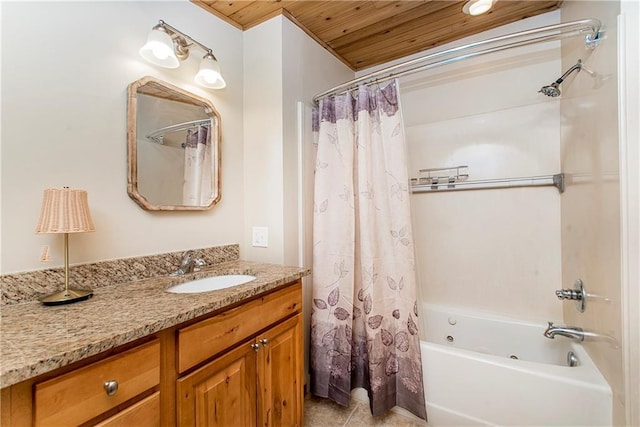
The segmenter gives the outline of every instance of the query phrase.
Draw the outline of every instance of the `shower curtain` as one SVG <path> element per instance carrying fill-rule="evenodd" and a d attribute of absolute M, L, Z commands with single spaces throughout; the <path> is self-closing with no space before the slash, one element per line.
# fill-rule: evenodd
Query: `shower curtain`
<path fill-rule="evenodd" d="M 185 145 L 184 179 L 183 188 L 183 205 L 190 206 L 205 206 L 210 203 L 212 195 L 212 175 L 213 169 L 212 164 L 212 148 L 210 130 L 210 125 L 202 125 L 195 129 L 189 129 L 186 136 Z"/>
<path fill-rule="evenodd" d="M 368 391 L 372 413 L 377 416 L 397 405 L 426 420 L 418 330 L 414 254 L 411 228 L 405 142 L 396 81 L 382 89 L 362 86 L 346 94 L 322 99 L 314 113 L 313 129 L 317 140 L 317 155 L 315 175 L 313 250 L 313 295 L 311 325 L 311 388 L 315 395 L 329 398 L 345 406 L 349 404 L 351 389 L 361 387 Z"/>

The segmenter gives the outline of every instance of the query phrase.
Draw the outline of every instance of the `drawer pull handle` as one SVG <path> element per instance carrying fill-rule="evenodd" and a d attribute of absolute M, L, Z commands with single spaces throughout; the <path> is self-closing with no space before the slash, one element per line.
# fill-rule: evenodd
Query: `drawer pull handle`
<path fill-rule="evenodd" d="M 118 383 L 116 380 L 112 380 L 104 383 L 104 388 L 108 396 L 112 396 L 115 395 L 118 389 Z"/>
<path fill-rule="evenodd" d="M 269 342 L 270 341 L 266 338 L 264 338 L 259 341 L 263 346 L 267 346 Z"/>
<path fill-rule="evenodd" d="M 251 346 L 256 352 L 259 351 L 260 347 L 259 344 L 255 343 L 252 343 Z"/>

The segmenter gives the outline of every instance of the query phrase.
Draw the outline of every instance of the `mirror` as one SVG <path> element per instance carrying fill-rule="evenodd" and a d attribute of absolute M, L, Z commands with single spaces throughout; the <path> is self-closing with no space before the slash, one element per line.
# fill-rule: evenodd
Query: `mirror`
<path fill-rule="evenodd" d="M 145 77 L 128 85 L 128 98 L 127 115 L 128 195 L 145 210 L 204 210 L 212 208 L 220 199 L 220 117 L 212 103 L 208 100 L 151 77 Z"/>

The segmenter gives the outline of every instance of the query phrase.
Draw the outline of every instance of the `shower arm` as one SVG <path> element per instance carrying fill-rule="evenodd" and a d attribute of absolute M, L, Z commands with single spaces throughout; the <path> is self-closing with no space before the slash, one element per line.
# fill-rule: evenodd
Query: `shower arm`
<path fill-rule="evenodd" d="M 574 71 L 576 70 L 580 71 L 582 68 L 582 61 L 579 59 L 577 63 L 574 65 L 568 70 L 559 78 L 555 81 L 555 83 L 560 84 L 564 81 L 564 79 Z"/>

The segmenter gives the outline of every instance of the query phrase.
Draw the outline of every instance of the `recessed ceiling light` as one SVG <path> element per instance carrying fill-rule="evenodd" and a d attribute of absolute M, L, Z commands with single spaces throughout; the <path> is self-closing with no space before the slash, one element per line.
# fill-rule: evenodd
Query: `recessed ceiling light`
<path fill-rule="evenodd" d="M 490 10 L 493 5 L 497 0 L 468 0 L 464 5 L 462 11 L 467 14 L 472 16 L 476 16 L 485 13 Z"/>

